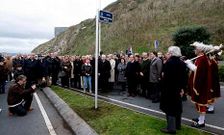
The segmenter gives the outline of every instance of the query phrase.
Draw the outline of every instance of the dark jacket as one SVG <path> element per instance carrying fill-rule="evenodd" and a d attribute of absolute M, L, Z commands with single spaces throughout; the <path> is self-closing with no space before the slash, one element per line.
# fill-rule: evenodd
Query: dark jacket
<path fill-rule="evenodd" d="M 125 75 L 126 76 L 128 80 L 136 80 L 137 79 L 139 75 L 140 70 L 139 66 L 140 67 L 139 63 L 135 62 L 128 62 L 127 65 Z"/>
<path fill-rule="evenodd" d="M 82 74 L 82 72 L 81 68 L 83 63 L 82 62 L 80 59 L 76 59 L 73 63 L 74 67 L 73 73 L 74 73 L 75 78 L 78 77 Z"/>
<path fill-rule="evenodd" d="M 99 63 L 99 68 L 100 78 L 102 79 L 103 78 L 107 80 L 109 79 L 110 75 L 111 65 L 110 67 L 110 62 L 106 60 L 104 62 L 100 60 Z"/>
<path fill-rule="evenodd" d="M 83 76 L 91 76 L 92 74 L 92 65 L 90 64 L 83 64 L 82 67 L 82 72 Z"/>
<path fill-rule="evenodd" d="M 20 57 L 21 58 L 17 58 L 13 59 L 13 68 L 15 69 L 20 66 L 24 67 L 24 58 Z"/>
<path fill-rule="evenodd" d="M 184 89 L 187 83 L 187 78 L 186 66 L 184 62 L 179 59 L 179 57 L 171 56 L 165 64 L 164 67 L 164 75 L 162 79 L 163 83 L 163 87 L 161 93 L 160 109 L 167 114 L 171 116 L 174 116 L 182 113 L 182 105 L 181 94 L 180 96 L 181 89 Z"/>
<path fill-rule="evenodd" d="M 0 82 L 3 82 L 7 80 L 7 68 L 6 70 L 5 65 L 0 65 Z"/>
<path fill-rule="evenodd" d="M 27 76 L 27 81 L 36 81 L 36 80 L 38 76 L 38 60 L 33 59 L 35 60 L 28 59 L 24 61 L 24 69 L 23 67 L 26 78 Z"/>
<path fill-rule="evenodd" d="M 119 63 L 117 67 L 118 73 L 118 82 L 126 82 L 125 72 L 126 70 L 127 65 L 125 64 Z"/>
<path fill-rule="evenodd" d="M 148 60 L 143 60 L 141 64 L 140 63 L 141 68 L 141 72 L 142 72 L 144 76 L 142 78 L 143 80 L 148 82 L 149 78 L 150 62 L 150 60 L 146 59 Z"/>
<path fill-rule="evenodd" d="M 24 75 L 24 73 L 23 69 L 19 70 L 18 69 L 14 70 L 14 77 L 15 81 L 16 79 L 19 75 Z"/>
<path fill-rule="evenodd" d="M 71 70 L 72 66 L 70 62 L 71 61 L 66 61 L 68 62 L 62 62 L 62 71 L 66 72 L 65 73 L 65 76 L 68 77 L 72 76 L 71 75 Z"/>
<path fill-rule="evenodd" d="M 221 80 L 219 80 L 218 63 L 216 62 L 217 61 L 213 59 L 209 61 L 212 63 L 210 64 L 211 70 L 211 79 L 212 77 L 211 81 L 212 79 L 211 90 L 212 88 L 213 92 L 211 92 L 210 96 L 211 96 L 210 98 L 212 99 L 221 97 L 220 85 L 219 81 Z"/>
<path fill-rule="evenodd" d="M 51 67 L 52 69 L 50 70 L 53 70 L 48 72 L 51 74 L 56 74 L 57 75 L 59 73 L 61 64 L 61 60 L 57 57 L 53 58 L 52 57 L 52 62 L 51 65 L 52 63 Z"/>
<path fill-rule="evenodd" d="M 32 94 L 35 90 L 31 88 L 26 90 L 21 85 L 17 83 L 14 83 L 14 85 L 13 83 L 9 89 L 8 95 L 7 99 L 8 105 L 14 105 L 19 103 L 25 98 L 27 97 L 25 96 Z"/>
<path fill-rule="evenodd" d="M 37 77 L 40 78 L 44 77 L 49 76 L 48 63 L 45 59 L 40 59 L 42 60 L 38 60 L 38 68 L 37 66 L 38 70 L 37 73 L 38 71 L 38 73 Z"/>

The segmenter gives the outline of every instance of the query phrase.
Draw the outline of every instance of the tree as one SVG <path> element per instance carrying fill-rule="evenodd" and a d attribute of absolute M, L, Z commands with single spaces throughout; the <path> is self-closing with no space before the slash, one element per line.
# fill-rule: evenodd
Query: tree
<path fill-rule="evenodd" d="M 184 27 L 177 30 L 178 31 L 174 33 L 173 36 L 174 45 L 180 47 L 182 52 L 182 55 L 188 57 L 186 58 L 191 58 L 195 56 L 194 51 L 194 47 L 193 47 L 189 45 L 196 41 L 200 42 L 207 43 L 210 41 L 210 34 L 205 27 L 201 26 L 195 26 L 193 27 Z"/>

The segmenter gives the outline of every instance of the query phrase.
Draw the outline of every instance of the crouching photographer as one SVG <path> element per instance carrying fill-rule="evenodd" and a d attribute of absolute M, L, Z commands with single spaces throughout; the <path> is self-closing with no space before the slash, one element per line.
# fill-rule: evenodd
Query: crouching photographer
<path fill-rule="evenodd" d="M 19 116 L 24 116 L 26 115 L 28 111 L 32 111 L 31 105 L 33 98 L 33 93 L 34 93 L 36 88 L 36 84 L 34 83 L 32 83 L 30 88 L 29 89 L 25 89 L 26 79 L 27 79 L 26 76 L 22 75 L 19 75 L 14 83 L 10 86 L 7 99 L 9 110 L 9 115 L 13 115 L 15 114 Z"/>

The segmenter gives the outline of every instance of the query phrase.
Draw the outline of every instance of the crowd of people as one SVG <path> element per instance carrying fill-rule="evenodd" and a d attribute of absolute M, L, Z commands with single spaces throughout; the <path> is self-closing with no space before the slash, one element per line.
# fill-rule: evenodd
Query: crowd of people
<path fill-rule="evenodd" d="M 186 99 L 186 93 L 190 96 L 192 101 L 195 103 L 197 111 L 199 112 L 199 117 L 193 119 L 192 126 L 199 128 L 205 126 L 205 113 L 214 113 L 214 99 L 220 97 L 220 88 L 218 74 L 218 64 L 214 57 L 210 57 L 205 54 L 208 50 L 205 44 L 195 43 L 195 53 L 198 57 L 193 65 L 190 60 L 185 60 L 186 58 L 182 55 L 179 47 L 173 46 L 169 47 L 167 53 L 163 54 L 160 52 L 153 51 L 148 53 L 144 52 L 141 55 L 137 53 L 130 53 L 126 54 L 122 53 L 111 54 L 107 55 L 103 54 L 98 57 L 98 70 L 99 88 L 100 92 L 106 92 L 113 91 L 115 87 L 120 86 L 120 92 L 124 94 L 126 90 L 129 96 L 134 97 L 138 95 L 146 98 L 150 100 L 154 103 L 160 103 L 160 109 L 166 114 L 167 122 L 167 127 L 161 130 L 162 132 L 169 133 L 176 133 L 176 129 L 181 129 L 182 100 Z M 24 115 L 31 109 L 30 107 L 32 100 L 32 94 L 35 90 L 36 86 L 41 89 L 47 86 L 56 85 L 59 81 L 62 87 L 82 89 L 85 92 L 93 93 L 95 86 L 95 59 L 92 55 L 78 56 L 59 56 L 55 53 L 51 53 L 45 56 L 40 54 L 18 55 L 14 57 L 10 57 L 6 58 L 0 57 L 0 92 L 5 94 L 5 83 L 8 78 L 15 80 L 15 84 L 9 88 L 8 99 L 9 111 L 13 114 Z M 20 97 L 12 97 L 15 96 L 16 88 L 19 93 Z M 26 105 L 19 106 L 23 100 L 25 100 Z M 25 84 L 26 81 L 25 90 L 21 87 Z"/>

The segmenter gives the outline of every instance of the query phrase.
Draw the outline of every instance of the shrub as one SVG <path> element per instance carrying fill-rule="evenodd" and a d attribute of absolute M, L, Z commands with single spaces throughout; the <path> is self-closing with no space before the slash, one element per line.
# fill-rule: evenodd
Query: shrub
<path fill-rule="evenodd" d="M 193 26 L 191 27 L 183 27 L 177 30 L 176 33 L 173 34 L 173 38 L 172 40 L 174 41 L 174 45 L 179 46 L 181 48 L 182 54 L 188 58 L 191 58 L 195 56 L 194 53 L 194 47 L 192 47 L 189 45 L 196 41 L 202 42 L 204 43 L 208 43 L 210 38 L 210 35 L 205 27 L 201 26 Z"/>

